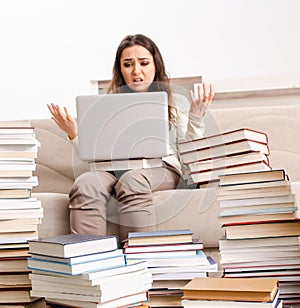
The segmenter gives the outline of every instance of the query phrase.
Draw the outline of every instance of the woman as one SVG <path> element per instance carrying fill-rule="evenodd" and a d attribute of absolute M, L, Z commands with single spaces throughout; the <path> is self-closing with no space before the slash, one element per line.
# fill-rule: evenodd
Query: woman
<path fill-rule="evenodd" d="M 112 195 L 117 199 L 120 224 L 120 240 L 127 238 L 128 232 L 139 231 L 150 231 L 155 229 L 155 211 L 152 200 L 152 193 L 156 191 L 173 189 L 177 187 L 182 171 L 177 149 L 177 142 L 202 137 L 204 132 L 203 117 L 214 96 L 212 86 L 201 85 L 198 89 L 198 98 L 194 97 L 193 92 L 190 93 L 191 99 L 190 108 L 188 114 L 181 111 L 177 106 L 181 104 L 186 100 L 184 96 L 172 93 L 171 87 L 160 51 L 151 39 L 141 34 L 126 36 L 121 42 L 117 50 L 113 70 L 112 80 L 109 88 L 108 93 L 156 91 L 167 91 L 169 103 L 170 150 L 171 154 L 163 159 L 164 163 L 163 167 L 150 169 L 130 170 L 124 173 L 118 178 L 114 174 L 107 172 L 88 172 L 81 175 L 77 178 L 70 192 L 70 220 L 72 233 L 106 234 L 106 215 L 108 202 Z M 56 124 L 65 132 L 73 143 L 77 143 L 77 123 L 70 115 L 66 108 L 62 109 L 57 105 L 49 103 L 48 107 Z"/>

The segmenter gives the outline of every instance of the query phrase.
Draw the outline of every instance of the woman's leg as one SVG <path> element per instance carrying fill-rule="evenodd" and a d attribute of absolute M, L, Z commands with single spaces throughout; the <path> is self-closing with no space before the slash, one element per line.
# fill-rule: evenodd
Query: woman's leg
<path fill-rule="evenodd" d="M 176 188 L 180 179 L 180 176 L 172 170 L 162 167 L 163 168 L 142 169 L 129 171 L 122 175 L 115 187 L 116 199 L 119 201 L 118 208 L 120 223 L 120 239 L 123 240 L 127 238 L 128 232 L 141 231 L 150 231 L 155 230 L 155 211 L 152 198 L 152 192 Z"/>
<path fill-rule="evenodd" d="M 106 235 L 106 215 L 107 203 L 110 198 L 117 180 L 113 175 L 107 172 L 86 172 L 78 177 L 73 185 L 69 195 L 70 201 L 70 224 L 72 233 L 87 234 L 95 234 Z"/>

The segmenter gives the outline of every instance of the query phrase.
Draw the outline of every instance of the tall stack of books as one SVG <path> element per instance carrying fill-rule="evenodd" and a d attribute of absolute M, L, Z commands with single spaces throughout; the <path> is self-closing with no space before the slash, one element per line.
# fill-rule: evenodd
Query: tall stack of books
<path fill-rule="evenodd" d="M 34 129 L 28 121 L 7 122 L 0 122 L 0 232 L 0 304 L 11 304 L 24 303 L 23 307 L 33 307 L 38 305 L 42 307 L 42 302 L 30 297 L 30 293 L 31 284 L 28 276 L 29 272 L 27 267 L 28 247 L 27 239 L 34 239 L 38 237 L 37 228 L 40 223 L 43 216 L 43 212 L 40 201 L 31 197 L 31 191 L 38 183 L 37 177 L 33 175 L 39 144 L 35 137 Z M 35 301 L 35 304 L 28 304 Z"/>
<path fill-rule="evenodd" d="M 181 298 L 183 294 L 181 288 L 185 284 L 194 277 L 207 277 L 207 272 L 217 271 L 217 264 L 209 257 L 207 257 L 203 251 L 203 244 L 200 242 L 194 242 L 192 237 L 193 232 L 187 229 L 175 230 L 144 232 L 133 232 L 128 234 L 128 239 L 124 246 L 124 251 L 127 257 L 129 263 L 143 260 L 147 262 L 149 270 L 152 274 L 153 280 L 153 284 L 152 288 L 149 292 L 149 303 L 151 307 L 176 307 L 181 306 Z"/>
<path fill-rule="evenodd" d="M 186 165 L 185 177 L 188 185 L 197 184 L 201 186 L 205 184 L 217 185 L 219 181 L 219 175 L 242 172 L 267 170 L 271 170 L 268 157 L 270 153 L 268 145 L 268 138 L 265 133 L 247 128 L 243 128 L 226 132 L 216 135 L 208 136 L 204 138 L 178 143 L 179 150 L 182 162 Z"/>
<path fill-rule="evenodd" d="M 52 304 L 63 305 L 70 307 L 93 307 L 97 308 L 116 307 L 130 305 L 144 305 L 147 300 L 147 291 L 152 287 L 152 274 L 148 271 L 146 262 L 137 262 L 128 266 L 122 249 L 118 249 L 118 241 L 116 236 L 105 236 L 81 234 L 69 234 L 48 238 L 29 241 L 29 247 L 31 256 L 28 260 L 28 266 L 31 271 L 30 277 L 32 284 L 31 296 L 36 296 L 45 297 L 47 302 Z"/>
<path fill-rule="evenodd" d="M 220 253 L 220 261 L 224 271 L 224 277 L 229 278 L 243 277 L 248 278 L 258 277 L 275 278 L 279 281 L 280 297 L 284 301 L 284 305 L 300 304 L 300 220 L 297 212 L 298 208 L 295 200 L 295 196 L 291 190 L 290 183 L 283 169 L 267 171 L 224 175 L 220 177 L 220 189 L 219 196 L 220 210 L 219 219 L 225 234 L 224 238 L 219 241 Z"/>
<path fill-rule="evenodd" d="M 229 308 L 239 307 L 244 308 L 278 308 L 282 307 L 282 302 L 279 298 L 280 291 L 276 279 L 269 279 L 255 278 L 251 279 L 239 278 L 235 279 L 221 278 L 209 278 L 205 279 L 201 278 L 195 278 L 183 287 L 183 297 L 182 304 L 183 308 L 198 307 L 214 308 L 216 307 L 220 308 L 224 307 Z"/>

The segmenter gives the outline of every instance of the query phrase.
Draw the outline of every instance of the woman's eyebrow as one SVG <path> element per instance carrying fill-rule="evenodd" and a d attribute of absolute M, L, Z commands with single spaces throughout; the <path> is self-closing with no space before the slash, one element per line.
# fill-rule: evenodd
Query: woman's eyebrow
<path fill-rule="evenodd" d="M 140 61 L 146 60 L 150 60 L 149 59 L 148 57 L 141 57 L 137 59 Z M 127 61 L 131 61 L 134 59 L 132 58 L 125 58 L 121 60 L 124 62 Z"/>

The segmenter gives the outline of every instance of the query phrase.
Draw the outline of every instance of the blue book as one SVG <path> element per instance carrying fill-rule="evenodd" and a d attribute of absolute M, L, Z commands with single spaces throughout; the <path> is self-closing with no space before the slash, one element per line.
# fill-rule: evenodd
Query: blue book
<path fill-rule="evenodd" d="M 126 256 L 124 254 L 117 256 L 88 262 L 84 262 L 75 264 L 70 264 L 61 262 L 49 261 L 41 259 L 33 258 L 28 258 L 28 268 L 31 270 L 37 270 L 52 273 L 56 273 L 70 275 L 75 275 L 101 270 L 107 269 L 120 266 L 126 265 L 127 261 L 126 260 Z"/>

